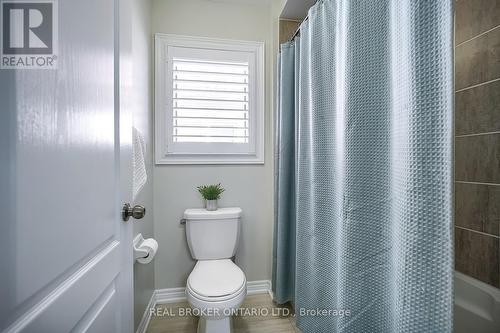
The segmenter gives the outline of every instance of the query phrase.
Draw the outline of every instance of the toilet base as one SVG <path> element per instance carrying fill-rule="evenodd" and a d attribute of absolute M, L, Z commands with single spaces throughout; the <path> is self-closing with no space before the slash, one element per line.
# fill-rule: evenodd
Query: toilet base
<path fill-rule="evenodd" d="M 224 317 L 216 319 L 209 317 L 200 317 L 199 319 L 197 333 L 232 333 L 232 317 Z"/>

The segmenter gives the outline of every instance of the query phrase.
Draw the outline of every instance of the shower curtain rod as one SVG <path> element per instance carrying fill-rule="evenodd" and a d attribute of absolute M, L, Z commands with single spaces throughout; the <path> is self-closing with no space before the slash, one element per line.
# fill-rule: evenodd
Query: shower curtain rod
<path fill-rule="evenodd" d="M 309 16 L 306 16 L 306 18 L 304 18 L 304 20 L 300 23 L 298 27 L 292 36 L 289 41 L 291 42 L 292 41 L 300 34 L 301 26 L 304 22 L 308 20 Z"/>
<path fill-rule="evenodd" d="M 302 21 L 299 25 L 297 29 L 290 39 L 289 42 L 293 41 L 300 33 L 301 28 L 302 24 L 308 20 L 309 18 L 309 12 L 307 15 Z M 313 7 L 321 1 L 323 0 L 316 0 L 314 4 L 310 7 L 312 8 Z"/>

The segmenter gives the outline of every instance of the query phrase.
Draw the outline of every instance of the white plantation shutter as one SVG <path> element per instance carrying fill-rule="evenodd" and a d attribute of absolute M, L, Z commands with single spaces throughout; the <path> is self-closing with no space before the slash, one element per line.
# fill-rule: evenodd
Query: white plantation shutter
<path fill-rule="evenodd" d="M 263 43 L 193 38 L 156 34 L 155 110 L 156 146 L 155 150 L 156 162 L 160 164 L 194 164 L 263 163 L 263 153 L 264 135 L 263 126 L 264 98 Z"/>
<path fill-rule="evenodd" d="M 173 142 L 226 143 L 249 143 L 249 63 L 203 61 L 178 58 L 173 58 L 172 78 L 173 82 L 172 97 Z"/>

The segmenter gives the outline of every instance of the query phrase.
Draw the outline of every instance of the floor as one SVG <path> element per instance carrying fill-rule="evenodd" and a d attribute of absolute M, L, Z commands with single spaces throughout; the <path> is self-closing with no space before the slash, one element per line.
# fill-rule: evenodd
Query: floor
<path fill-rule="evenodd" d="M 295 327 L 295 320 L 292 314 L 286 316 L 286 312 L 292 311 L 288 308 L 282 308 L 275 305 L 268 294 L 248 295 L 242 305 L 242 316 L 237 316 L 233 318 L 234 333 L 300 333 L 299 329 Z M 193 316 L 184 316 L 183 314 L 189 307 L 188 302 L 182 302 L 178 303 L 157 305 L 155 313 L 151 318 L 147 333 L 196 333 L 198 318 Z"/>

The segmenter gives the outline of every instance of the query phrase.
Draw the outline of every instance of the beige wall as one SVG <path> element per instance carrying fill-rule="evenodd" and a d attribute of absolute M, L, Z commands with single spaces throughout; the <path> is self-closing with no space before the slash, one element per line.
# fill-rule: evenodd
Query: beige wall
<path fill-rule="evenodd" d="M 265 160 L 265 165 L 217 166 L 170 166 L 160 165 L 154 167 L 154 221 L 155 237 L 159 243 L 159 251 L 155 260 L 155 285 L 156 289 L 179 287 L 184 286 L 187 278 L 194 265 L 189 253 L 185 237 L 185 227 L 178 225 L 185 208 L 202 207 L 203 204 L 195 187 L 201 184 L 221 182 L 226 189 L 220 204 L 222 206 L 240 206 L 243 210 L 242 236 L 237 256 L 237 263 L 244 271 L 249 281 L 270 279 L 271 275 L 273 214 L 273 172 L 272 95 L 273 89 L 272 74 L 275 44 L 273 39 L 274 23 L 271 12 L 272 5 L 241 4 L 229 2 L 198 0 L 153 0 L 152 33 L 159 32 L 173 34 L 265 42 L 266 59 Z"/>

